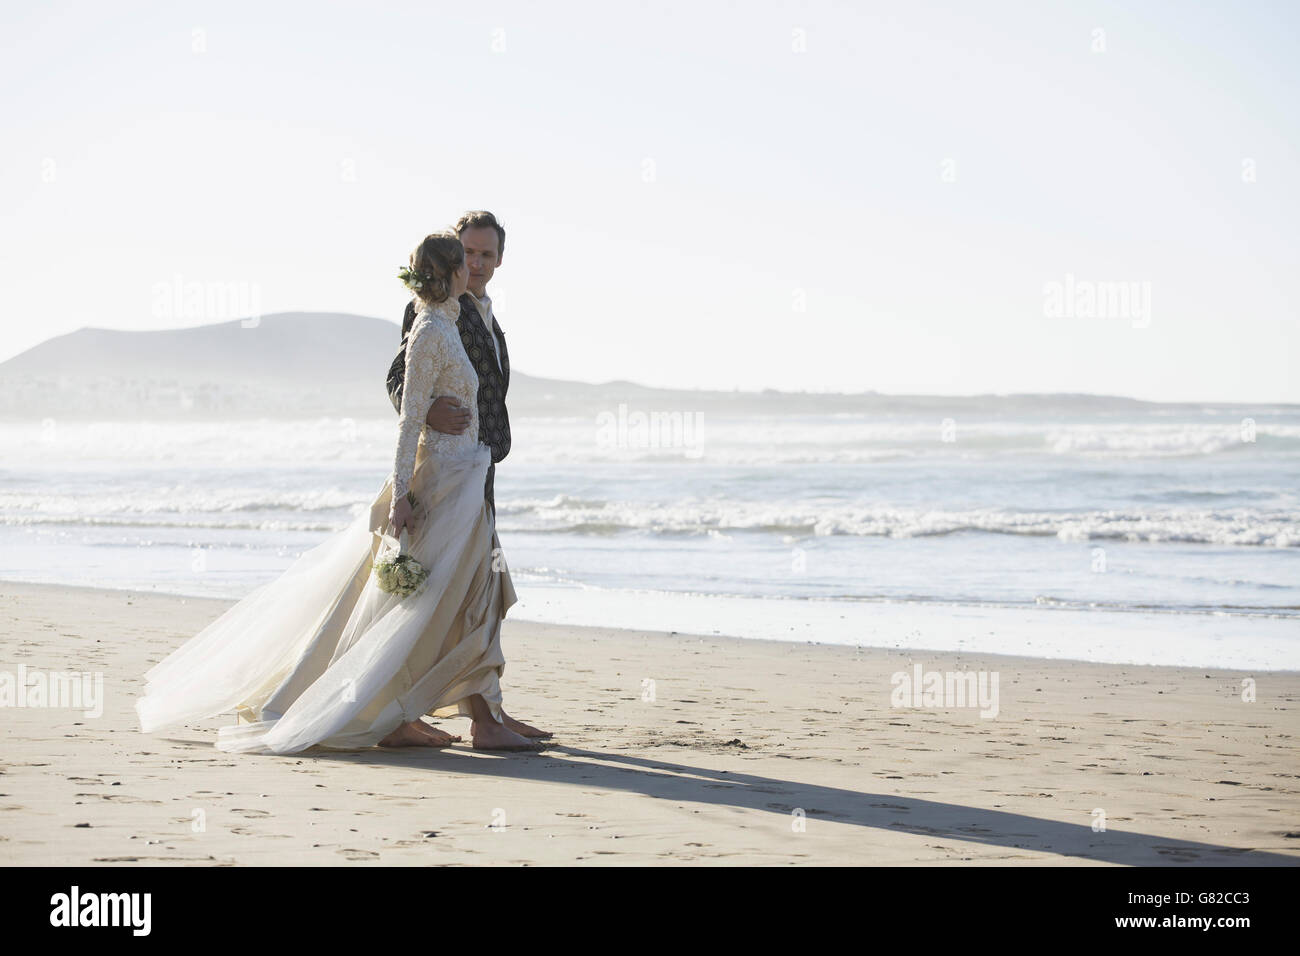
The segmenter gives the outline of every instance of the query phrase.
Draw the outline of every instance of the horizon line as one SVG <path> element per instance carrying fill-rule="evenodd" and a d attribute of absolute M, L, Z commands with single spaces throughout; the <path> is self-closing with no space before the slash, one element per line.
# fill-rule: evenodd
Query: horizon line
<path fill-rule="evenodd" d="M 1300 403 L 1282 400 L 1204 399 L 1150 399 L 1110 393 L 1074 392 L 979 392 L 973 393 L 903 392 L 893 393 L 874 390 L 850 391 L 834 390 L 782 389 L 768 386 L 756 389 L 667 386 L 648 384 L 627 379 L 610 379 L 602 381 L 587 381 L 532 374 L 512 365 L 512 370 L 531 379 L 591 386 L 630 385 L 650 390 L 677 392 L 706 392 L 760 396 L 770 393 L 792 395 L 818 395 L 851 397 L 908 398 L 1004 398 L 1063 397 L 1115 399 L 1154 405 L 1223 405 L 1300 407 Z M 384 317 L 352 312 L 289 310 L 204 322 L 200 324 L 156 329 L 125 329 L 86 325 L 48 338 L 0 360 L 0 366 L 56 339 L 84 331 L 101 331 L 128 334 L 146 334 L 192 330 L 243 322 L 250 318 L 260 319 L 290 315 L 335 315 L 385 322 L 400 330 L 401 323 Z"/>

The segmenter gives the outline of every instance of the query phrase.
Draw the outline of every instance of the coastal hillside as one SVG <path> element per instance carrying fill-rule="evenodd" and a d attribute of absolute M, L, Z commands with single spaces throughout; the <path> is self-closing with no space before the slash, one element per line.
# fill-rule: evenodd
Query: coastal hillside
<path fill-rule="evenodd" d="M 292 312 L 267 315 L 254 322 L 238 319 L 189 328 L 131 332 L 89 326 L 51 338 L 0 364 L 0 420 L 12 421 L 55 416 L 66 419 L 205 419 L 321 416 L 392 417 L 385 386 L 386 372 L 400 345 L 400 327 L 391 320 L 352 314 Z M 761 415 L 838 414 L 880 417 L 961 415 L 975 417 L 1125 416 L 1162 409 L 1189 412 L 1199 405 L 1159 404 L 1121 397 L 1079 394 L 946 396 L 762 391 L 758 392 L 659 389 L 627 381 L 584 383 L 526 375 L 527 356 L 515 355 L 508 402 L 513 415 L 587 416 L 625 403 L 632 407 L 697 411 L 714 415 Z"/>

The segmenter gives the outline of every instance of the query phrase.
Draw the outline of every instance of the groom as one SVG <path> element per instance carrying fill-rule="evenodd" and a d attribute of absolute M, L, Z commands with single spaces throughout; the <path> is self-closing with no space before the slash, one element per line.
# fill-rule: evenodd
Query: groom
<path fill-rule="evenodd" d="M 491 461 L 485 483 L 485 498 L 495 516 L 494 485 L 495 464 L 509 453 L 511 441 L 505 398 L 509 382 L 510 365 L 504 335 L 496 321 L 486 287 L 502 261 L 506 232 L 491 212 L 481 210 L 464 213 L 453 228 L 462 243 L 469 273 L 468 290 L 461 295 L 457 326 L 463 345 L 478 375 L 479 440 L 491 448 Z M 432 404 L 426 416 L 426 424 L 440 432 L 453 435 L 463 433 L 470 423 L 470 412 L 450 396 L 439 396 Z M 402 326 L 403 344 L 388 371 L 387 386 L 391 402 L 400 414 L 405 367 L 405 339 L 414 322 L 416 311 L 414 301 L 407 304 Z M 544 738 L 553 735 L 509 717 L 502 711 L 505 727 L 525 737 Z M 461 739 L 429 727 L 428 732 L 442 743 Z"/>

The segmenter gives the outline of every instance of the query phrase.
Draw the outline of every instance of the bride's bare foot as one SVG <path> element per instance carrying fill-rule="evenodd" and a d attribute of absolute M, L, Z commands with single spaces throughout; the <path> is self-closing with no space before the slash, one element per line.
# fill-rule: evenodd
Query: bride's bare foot
<path fill-rule="evenodd" d="M 421 719 L 417 719 L 410 726 L 434 740 L 434 746 L 448 746 L 463 739 L 458 735 L 451 735 L 426 723 Z"/>
<path fill-rule="evenodd" d="M 431 736 L 416 728 L 414 724 L 423 722 L 418 721 L 404 723 L 379 742 L 378 747 L 427 746 L 437 746 Z"/>
<path fill-rule="evenodd" d="M 544 745 L 539 742 L 525 737 L 494 721 L 472 721 L 471 727 L 472 746 L 476 749 L 483 749 L 517 751 L 530 751 L 542 749 Z"/>
<path fill-rule="evenodd" d="M 554 736 L 552 732 L 544 731 L 515 719 L 502 711 L 503 722 L 507 728 L 524 737 L 536 739 L 546 739 Z"/>

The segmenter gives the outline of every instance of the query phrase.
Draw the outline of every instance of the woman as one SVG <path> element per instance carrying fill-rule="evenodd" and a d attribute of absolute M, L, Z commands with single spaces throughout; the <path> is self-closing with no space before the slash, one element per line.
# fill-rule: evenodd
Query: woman
<path fill-rule="evenodd" d="M 499 679 L 504 670 L 499 624 L 516 597 L 507 567 L 493 549 L 494 517 L 482 495 L 491 450 L 477 440 L 477 377 L 457 332 L 458 300 L 469 282 L 463 247 L 456 235 L 439 233 L 426 237 L 411 255 L 405 280 L 422 306 L 407 336 L 405 376 L 394 469 L 367 513 L 301 557 L 276 580 L 257 589 L 147 673 L 146 694 L 136 703 L 143 730 L 235 710 L 239 723 L 220 729 L 216 747 L 228 751 L 292 753 L 314 746 L 343 750 L 369 746 L 441 745 L 451 740 L 423 723 L 420 716 L 470 715 L 473 746 L 480 749 L 533 750 L 542 745 L 504 726 Z M 408 553 L 430 573 L 420 589 L 406 598 L 382 591 L 371 572 L 382 530 L 410 533 Z M 456 436 L 425 429 L 425 418 L 434 395 L 451 395 L 472 412 L 470 426 Z"/>

